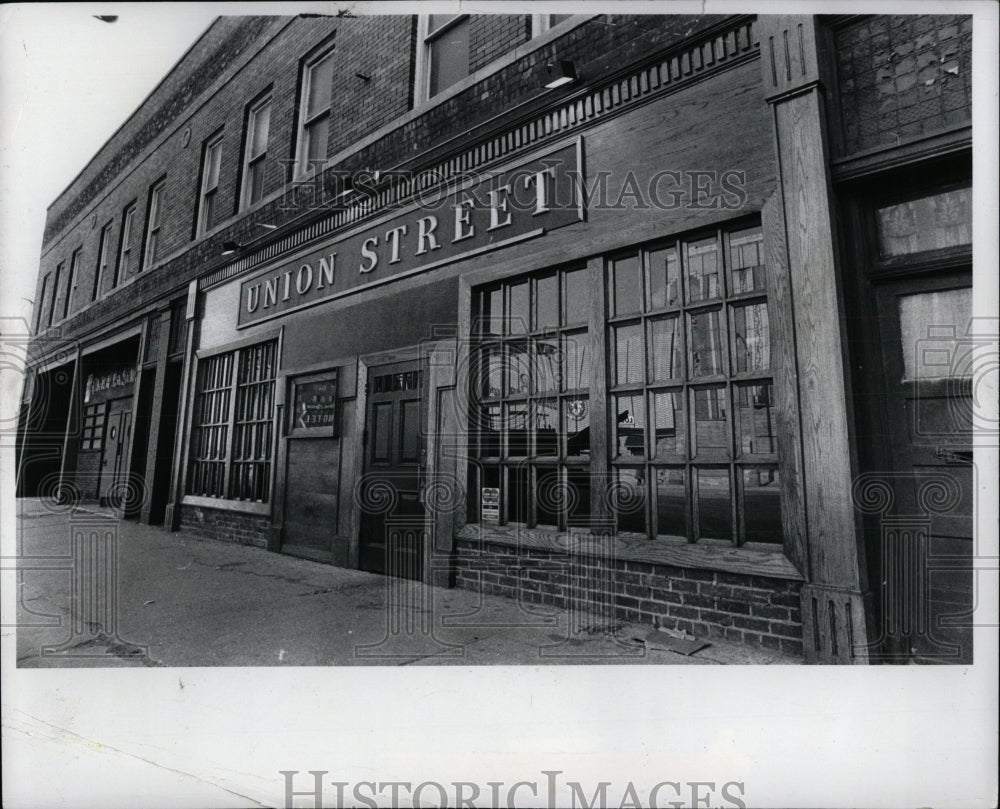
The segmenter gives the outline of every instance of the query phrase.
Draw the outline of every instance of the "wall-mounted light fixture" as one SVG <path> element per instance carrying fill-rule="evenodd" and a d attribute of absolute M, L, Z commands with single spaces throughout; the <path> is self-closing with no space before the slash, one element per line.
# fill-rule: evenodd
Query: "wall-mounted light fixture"
<path fill-rule="evenodd" d="M 577 80 L 577 74 L 573 62 L 566 60 L 560 60 L 549 63 L 547 66 L 548 79 L 544 85 L 545 88 L 550 89 L 556 88 L 573 82 Z"/>
<path fill-rule="evenodd" d="M 370 76 L 359 72 L 355 74 L 355 77 L 365 82 L 371 81 L 370 80 Z"/>
<path fill-rule="evenodd" d="M 234 241 L 224 241 L 221 255 L 226 256 L 234 254 L 244 247 Z"/>
<path fill-rule="evenodd" d="M 276 230 L 279 226 L 269 223 L 259 222 L 255 224 L 259 227 L 264 228 L 268 230 Z"/>

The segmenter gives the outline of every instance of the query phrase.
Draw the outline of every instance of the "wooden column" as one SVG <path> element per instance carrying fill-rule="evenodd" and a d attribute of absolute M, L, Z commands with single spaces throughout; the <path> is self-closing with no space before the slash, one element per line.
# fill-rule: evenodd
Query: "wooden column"
<path fill-rule="evenodd" d="M 834 86 L 829 64 L 832 50 L 817 19 L 809 16 L 764 16 L 759 19 L 764 92 L 772 110 L 777 161 L 779 206 L 784 222 L 784 242 L 776 249 L 785 253 L 795 346 L 794 356 L 802 440 L 801 506 L 805 513 L 805 558 L 807 582 L 802 591 L 804 650 L 809 662 L 866 663 L 871 612 L 866 607 L 866 583 L 862 537 L 850 493 L 858 465 L 849 430 L 852 422 L 850 381 L 841 279 L 828 155 L 827 110 Z"/>
<path fill-rule="evenodd" d="M 145 484 L 147 489 L 140 515 L 141 522 L 149 525 L 152 506 L 152 495 L 151 488 L 155 483 L 155 472 L 158 453 L 159 436 L 162 425 L 163 399 L 168 357 L 169 353 L 171 313 L 169 307 L 160 314 L 159 321 L 155 376 L 150 414 L 149 434 L 145 464 Z"/>
<path fill-rule="evenodd" d="M 70 399 L 64 435 L 62 457 L 60 463 L 60 486 L 66 485 L 66 476 L 76 471 L 76 463 L 83 423 L 83 411 L 82 352 L 79 344 L 75 353 L 70 391 Z"/>
<path fill-rule="evenodd" d="M 170 499 L 166 507 L 164 526 L 175 532 L 180 526 L 180 505 L 183 498 L 186 460 L 189 442 L 189 426 L 190 412 L 193 402 L 195 344 L 197 340 L 197 325 L 196 316 L 198 300 L 197 280 L 190 282 L 187 296 L 185 318 L 186 337 L 181 386 L 176 428 L 176 436 L 170 486 Z M 168 331 L 166 342 L 170 336 Z"/>

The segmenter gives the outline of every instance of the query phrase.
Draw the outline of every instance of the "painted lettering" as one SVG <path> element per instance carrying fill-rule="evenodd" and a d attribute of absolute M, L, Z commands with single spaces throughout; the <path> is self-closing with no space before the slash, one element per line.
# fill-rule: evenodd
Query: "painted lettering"
<path fill-rule="evenodd" d="M 491 231 L 511 225 L 512 220 L 511 212 L 509 212 L 507 195 L 509 191 L 509 186 L 505 185 L 497 189 L 489 191 L 488 195 L 490 203 L 490 224 L 487 231 Z M 501 212 L 506 215 L 504 219 L 500 218 Z"/>
<path fill-rule="evenodd" d="M 277 297 L 278 277 L 274 277 L 266 282 L 264 290 L 264 296 L 263 308 L 265 309 L 277 304 Z"/>
<path fill-rule="evenodd" d="M 437 218 L 433 215 L 420 218 L 417 222 L 418 230 L 418 248 L 414 255 L 421 255 L 425 254 L 429 251 L 425 246 L 425 242 L 430 244 L 430 249 L 435 250 L 441 248 L 434 234 L 438 224 Z"/>
<path fill-rule="evenodd" d="M 538 215 L 549 211 L 549 185 L 545 177 L 555 177 L 555 166 L 549 166 L 542 170 L 534 172 L 525 176 L 524 181 L 525 188 L 530 188 L 533 183 L 535 190 L 535 209 L 532 215 Z"/>
<path fill-rule="evenodd" d="M 257 309 L 260 302 L 260 284 L 255 284 L 248 287 L 247 292 L 247 302 L 246 304 L 247 312 L 253 314 Z"/>
<path fill-rule="evenodd" d="M 323 289 L 326 285 L 333 286 L 334 284 L 336 252 L 330 252 L 329 261 L 322 257 L 319 258 L 319 280 L 317 284 L 317 290 Z"/>
<path fill-rule="evenodd" d="M 454 207 L 455 219 L 454 224 L 455 236 L 451 243 L 456 243 L 475 236 L 475 228 L 471 224 L 471 209 L 474 203 L 471 199 L 467 198 L 458 202 Z"/>
<path fill-rule="evenodd" d="M 290 299 L 290 287 L 291 277 L 292 271 L 288 269 L 284 274 L 284 278 L 283 293 L 282 302 L 286 301 Z"/>
<path fill-rule="evenodd" d="M 305 263 L 300 266 L 296 279 L 296 291 L 299 295 L 303 295 L 311 288 L 313 280 L 313 270 L 311 264 Z"/>
<path fill-rule="evenodd" d="M 388 263 L 392 264 L 400 262 L 400 237 L 406 235 L 407 231 L 407 227 L 405 224 L 388 230 L 385 235 L 385 239 L 389 242 L 391 250 L 391 256 Z"/>
<path fill-rule="evenodd" d="M 362 245 L 361 252 L 362 258 L 368 261 L 367 267 L 363 262 L 359 267 L 359 272 L 363 274 L 373 271 L 377 265 L 378 261 L 378 255 L 373 249 L 378 243 L 378 236 L 366 238 Z"/>

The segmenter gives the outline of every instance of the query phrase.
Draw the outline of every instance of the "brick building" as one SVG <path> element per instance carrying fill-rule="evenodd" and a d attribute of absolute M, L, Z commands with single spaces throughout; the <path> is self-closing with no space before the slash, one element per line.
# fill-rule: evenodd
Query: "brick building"
<path fill-rule="evenodd" d="M 344 566 L 563 605 L 783 650 L 817 662 L 970 661 L 971 633 L 956 617 L 971 606 L 971 392 L 963 351 L 971 305 L 971 18 L 958 16 L 434 16 L 218 18 L 49 208 L 41 258 L 19 449 L 19 494 L 104 501 L 132 518 Z"/>

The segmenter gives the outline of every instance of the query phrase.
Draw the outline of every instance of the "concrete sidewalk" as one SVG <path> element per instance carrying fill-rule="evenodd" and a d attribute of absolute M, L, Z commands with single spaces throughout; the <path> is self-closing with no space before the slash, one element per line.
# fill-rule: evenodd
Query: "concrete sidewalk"
<path fill-rule="evenodd" d="M 503 664 L 801 664 L 801 659 L 717 640 L 691 656 L 647 648 L 639 641 L 652 627 L 608 623 L 598 617 L 459 589 L 444 589 L 333 566 L 116 519 L 111 512 L 85 508 L 57 511 L 31 499 L 19 502 L 19 589 L 17 642 L 19 667 L 114 666 L 298 666 L 439 664 L 462 665 Z M 107 538 L 106 548 L 113 548 L 117 560 L 108 567 L 99 553 L 82 564 L 74 562 L 71 535 L 80 531 Z M 117 588 L 100 579 L 109 569 L 117 573 Z"/>

